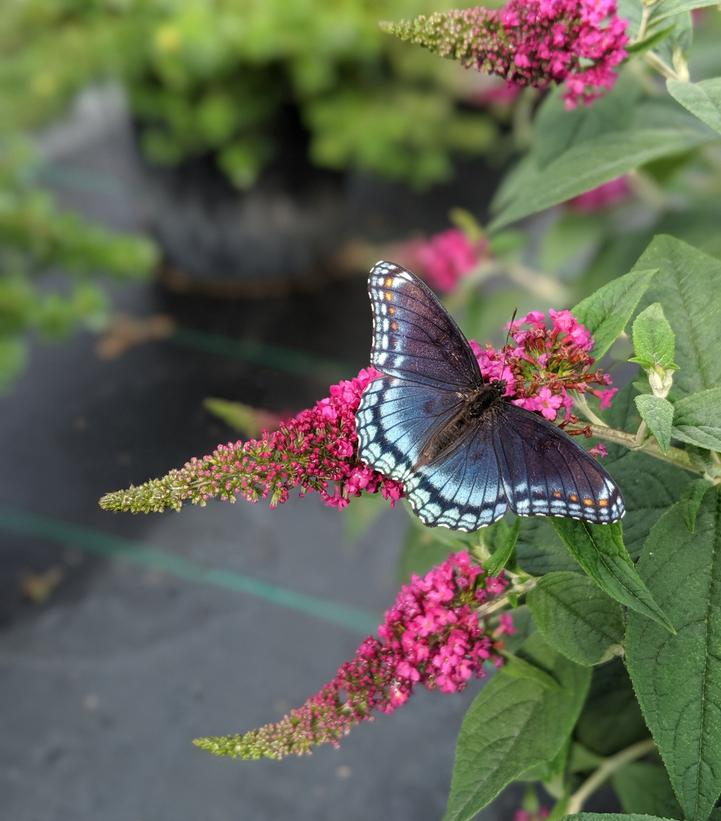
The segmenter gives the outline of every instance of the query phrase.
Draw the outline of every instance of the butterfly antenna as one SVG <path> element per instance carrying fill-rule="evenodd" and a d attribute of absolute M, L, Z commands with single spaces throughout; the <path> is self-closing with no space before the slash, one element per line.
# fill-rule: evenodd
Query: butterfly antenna
<path fill-rule="evenodd" d="M 513 311 L 511 319 L 508 325 L 506 339 L 503 348 L 503 366 L 502 373 L 505 372 L 506 367 L 507 363 L 507 348 L 509 344 L 510 337 L 512 328 L 517 315 L 518 309 L 516 306 Z"/>

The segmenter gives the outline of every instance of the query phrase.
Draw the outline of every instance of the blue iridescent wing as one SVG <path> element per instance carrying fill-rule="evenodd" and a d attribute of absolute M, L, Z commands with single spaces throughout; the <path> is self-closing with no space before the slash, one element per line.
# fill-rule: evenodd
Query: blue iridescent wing
<path fill-rule="evenodd" d="M 575 518 L 598 524 L 608 523 L 619 520 L 626 512 L 619 489 L 605 469 L 570 437 L 556 426 L 537 414 L 504 402 L 495 413 L 494 444 L 498 457 L 505 494 L 513 511 L 522 516 L 551 516 Z"/>
<path fill-rule="evenodd" d="M 468 428 L 458 445 L 447 457 L 413 471 L 404 482 L 405 492 L 413 510 L 427 526 L 438 526 L 469 532 L 491 524 L 501 518 L 509 507 L 501 471 L 501 467 L 494 441 L 495 431 L 491 412 L 475 425 Z"/>
<path fill-rule="evenodd" d="M 371 270 L 368 283 L 368 288 L 373 314 L 373 338 L 370 363 L 385 374 L 446 391 L 467 391 L 481 382 L 482 378 L 476 359 L 467 341 L 455 322 L 428 287 L 410 272 L 394 263 L 379 261 Z"/>
<path fill-rule="evenodd" d="M 374 322 L 371 362 L 383 375 L 366 389 L 356 415 L 360 459 L 390 478 L 403 482 L 407 497 L 415 513 L 429 526 L 441 525 L 470 531 L 496 520 L 505 512 L 507 505 L 495 455 L 489 447 L 490 427 L 469 429 L 453 455 L 441 462 L 415 469 L 421 449 L 430 436 L 452 418 L 463 405 L 464 395 L 483 382 L 476 359 L 461 331 L 427 286 L 406 270 L 392 263 L 381 262 L 375 265 L 368 279 Z"/>

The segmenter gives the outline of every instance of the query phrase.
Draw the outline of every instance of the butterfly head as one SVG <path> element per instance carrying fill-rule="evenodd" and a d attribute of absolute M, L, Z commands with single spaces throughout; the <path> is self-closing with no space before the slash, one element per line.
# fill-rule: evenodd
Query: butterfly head
<path fill-rule="evenodd" d="M 498 397 L 502 397 L 505 393 L 507 385 L 506 381 L 502 379 L 497 379 L 490 382 L 489 387 L 496 393 Z"/>

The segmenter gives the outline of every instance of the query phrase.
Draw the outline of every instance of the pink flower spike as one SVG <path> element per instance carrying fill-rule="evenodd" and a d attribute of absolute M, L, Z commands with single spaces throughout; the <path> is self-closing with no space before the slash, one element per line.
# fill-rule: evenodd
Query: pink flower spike
<path fill-rule="evenodd" d="M 452 555 L 421 578 L 415 577 L 401 589 L 378 631 L 378 637 L 367 636 L 352 659 L 340 667 L 334 678 L 317 693 L 278 722 L 238 736 L 204 740 L 199 744 L 214 752 L 244 758 L 268 757 L 278 759 L 291 755 L 307 754 L 318 744 L 329 743 L 335 746 L 356 724 L 373 719 L 375 713 L 389 714 L 405 703 L 418 685 L 448 693 L 460 692 L 474 678 L 484 678 L 486 660 L 498 668 L 503 662 L 498 631 L 492 632 L 478 616 L 475 592 L 485 590 L 490 597 L 500 594 L 507 586 L 504 578 L 487 576 L 483 568 L 473 563 L 467 552 Z M 420 622 L 433 626 L 430 633 L 419 630 Z M 451 597 L 445 595 L 450 587 Z"/>

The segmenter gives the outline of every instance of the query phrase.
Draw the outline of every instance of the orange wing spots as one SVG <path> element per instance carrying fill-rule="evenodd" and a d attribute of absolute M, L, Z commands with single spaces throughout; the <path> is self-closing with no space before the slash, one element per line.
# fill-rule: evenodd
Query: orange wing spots
<path fill-rule="evenodd" d="M 575 494 L 573 493 L 569 495 L 569 499 L 573 502 L 577 502 L 578 500 L 578 496 Z"/>
<path fill-rule="evenodd" d="M 389 306 L 387 310 L 389 315 L 393 316 L 396 312 L 396 310 L 394 306 Z"/>
<path fill-rule="evenodd" d="M 600 499 L 598 504 L 599 504 L 600 507 L 604 508 L 608 506 L 608 500 L 606 499 Z"/>
<path fill-rule="evenodd" d="M 594 505 L 594 503 L 592 499 L 588 497 L 584 497 L 583 502 L 585 506 L 589 507 Z"/>
<path fill-rule="evenodd" d="M 388 290 L 384 292 L 384 297 L 386 301 L 391 302 L 393 298 L 393 293 Z"/>
<path fill-rule="evenodd" d="M 399 327 L 397 322 L 395 321 L 391 321 L 390 326 L 391 330 L 394 331 L 398 331 L 398 329 Z"/>
<path fill-rule="evenodd" d="M 393 284 L 393 278 L 391 277 L 387 277 L 384 281 L 384 286 L 387 288 L 391 288 Z"/>
<path fill-rule="evenodd" d="M 560 499 L 562 496 L 561 491 L 559 490 L 554 490 L 553 493 L 554 498 Z"/>

